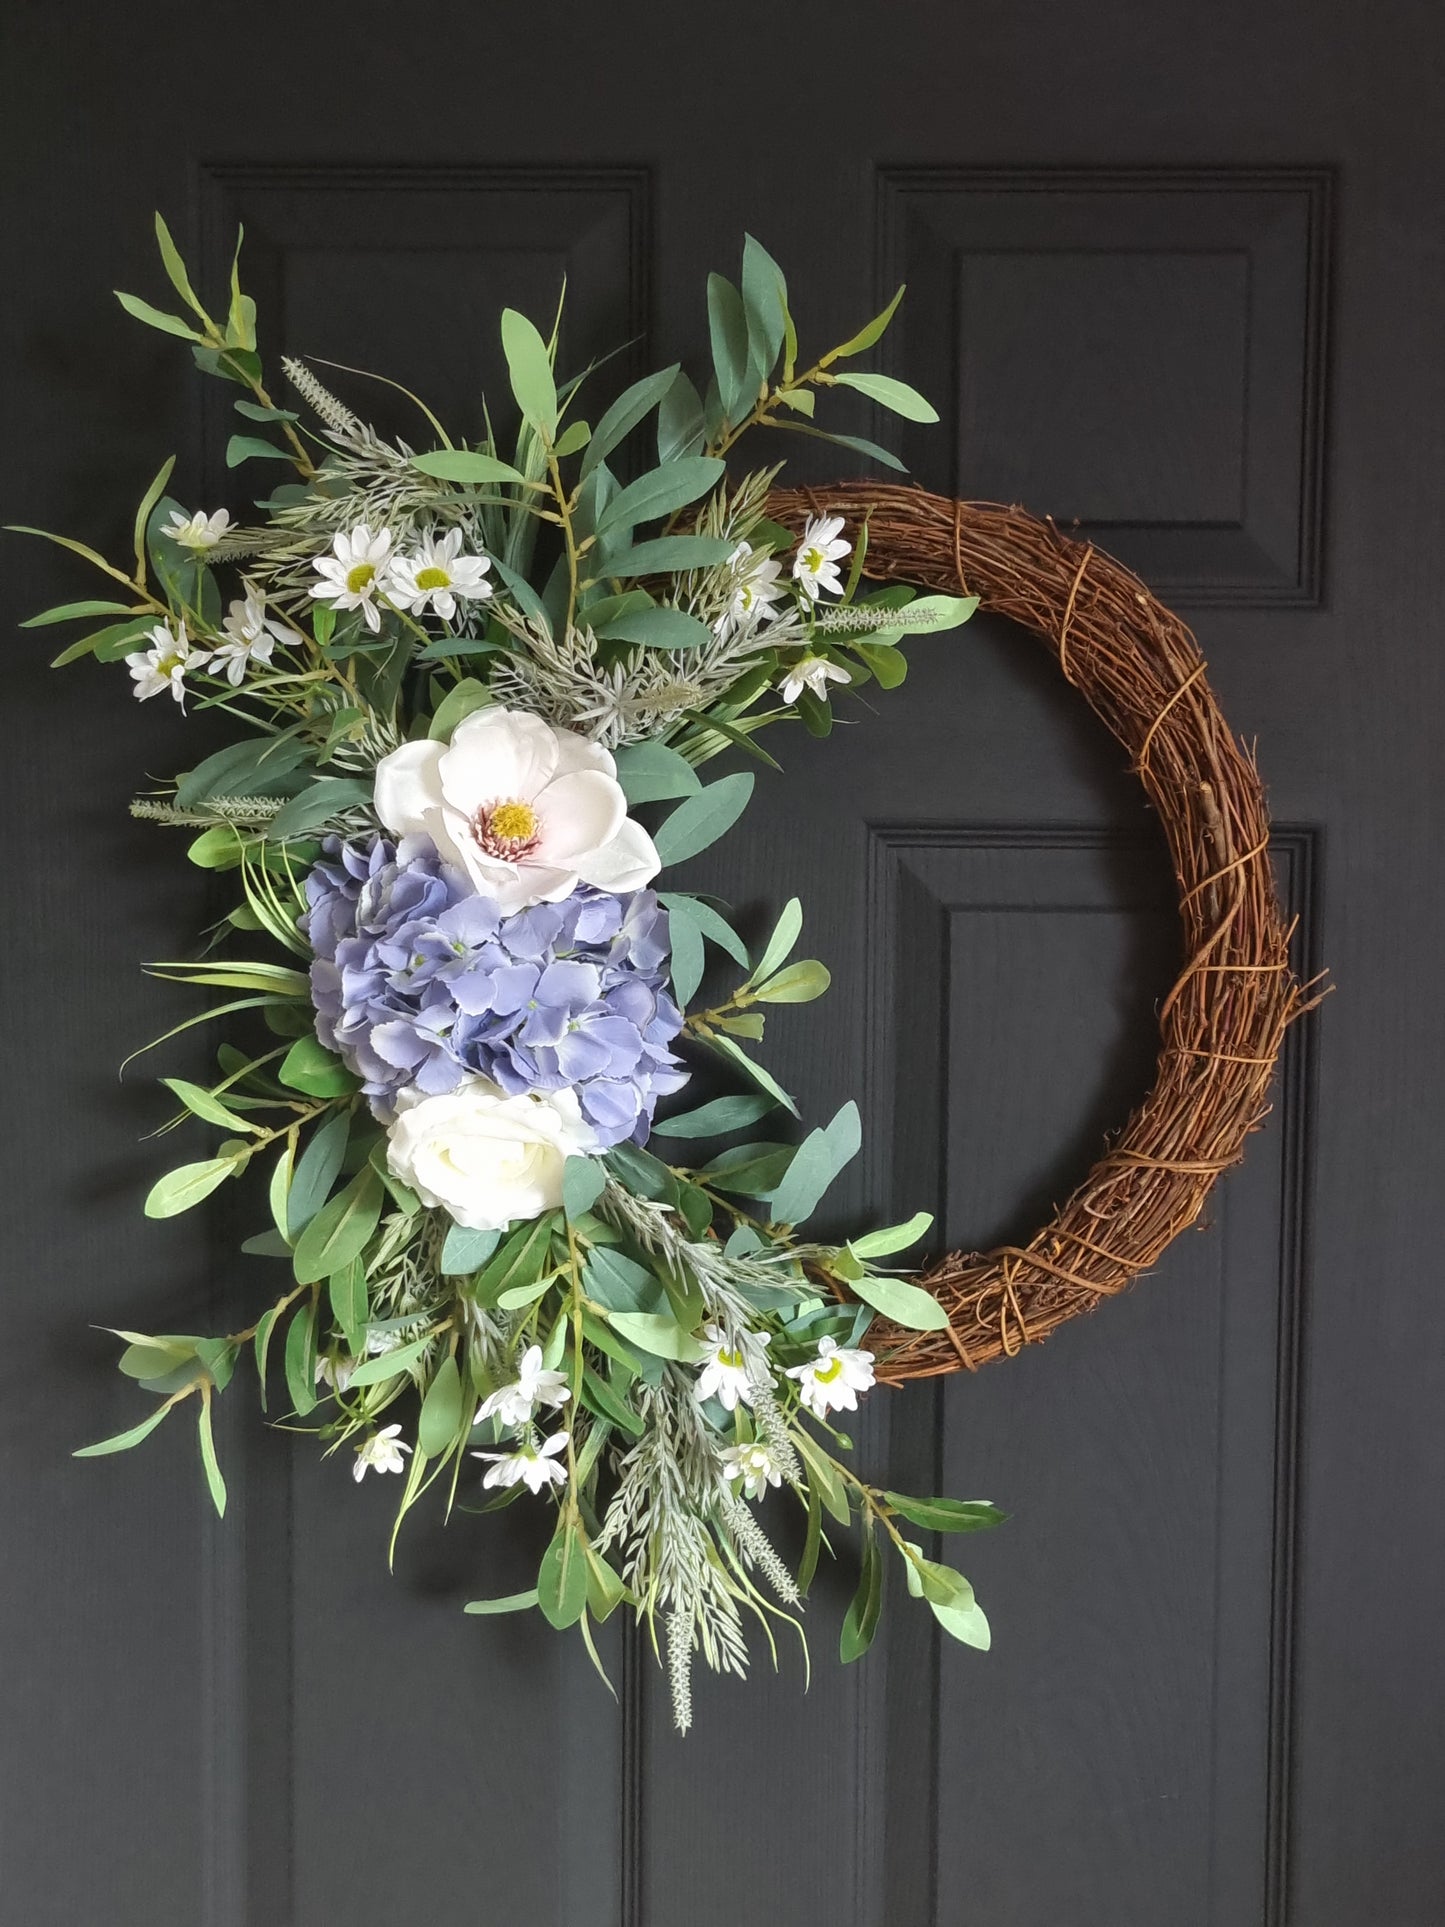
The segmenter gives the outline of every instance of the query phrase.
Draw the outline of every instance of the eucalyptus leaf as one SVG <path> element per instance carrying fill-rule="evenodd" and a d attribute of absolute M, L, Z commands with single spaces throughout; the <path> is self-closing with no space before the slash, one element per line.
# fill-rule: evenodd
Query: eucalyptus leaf
<path fill-rule="evenodd" d="M 438 1368 L 423 1400 L 418 1423 L 417 1444 L 429 1457 L 439 1457 L 452 1446 L 461 1427 L 464 1415 L 462 1382 L 456 1358 L 448 1355 Z"/>
<path fill-rule="evenodd" d="M 706 422 L 704 406 L 695 386 L 685 372 L 678 369 L 660 405 L 657 435 L 658 460 L 665 462 L 696 453 L 703 447 L 706 435 Z"/>
<path fill-rule="evenodd" d="M 725 474 L 725 463 L 716 457 L 680 457 L 649 471 L 622 489 L 599 518 L 596 531 L 600 541 L 619 530 L 629 530 L 640 522 L 664 519 L 713 489 Z"/>
<path fill-rule="evenodd" d="M 879 1229 L 850 1240 L 850 1248 L 860 1258 L 868 1259 L 886 1256 L 909 1247 L 919 1241 L 933 1224 L 933 1214 L 919 1211 L 904 1223 Z"/>
<path fill-rule="evenodd" d="M 448 1230 L 441 1253 L 440 1268 L 443 1276 L 466 1276 L 477 1272 L 493 1256 L 500 1241 L 500 1234 L 495 1230 L 478 1231 L 454 1223 Z"/>
<path fill-rule="evenodd" d="M 410 465 L 424 475 L 465 485 L 500 484 L 525 484 L 526 479 L 519 470 L 491 454 L 463 449 L 441 449 L 410 457 Z"/>
<path fill-rule="evenodd" d="M 297 1160 L 286 1202 L 288 1235 L 294 1240 L 316 1216 L 329 1195 L 341 1168 L 347 1145 L 351 1121 L 349 1115 L 341 1114 L 329 1119 L 316 1131 Z"/>
<path fill-rule="evenodd" d="M 876 344 L 888 327 L 905 293 L 906 284 L 902 284 L 885 308 L 852 337 L 831 351 L 824 359 L 825 367 L 837 359 L 850 357 L 864 352 Z"/>
<path fill-rule="evenodd" d="M 771 1096 L 759 1094 L 720 1097 L 692 1110 L 655 1122 L 653 1126 L 653 1135 L 687 1139 L 713 1137 L 750 1126 L 777 1106 Z"/>
<path fill-rule="evenodd" d="M 293 1270 L 299 1283 L 317 1282 L 340 1270 L 364 1249 L 378 1223 L 384 1192 L 378 1174 L 367 1164 L 342 1191 L 324 1205 L 299 1234 L 293 1256 Z"/>
<path fill-rule="evenodd" d="M 673 607 L 655 606 L 622 613 L 594 630 L 598 639 L 604 641 L 622 641 L 655 649 L 668 650 L 705 647 L 714 640 L 713 631 L 697 617 Z M 663 747 L 650 744 L 644 747 Z"/>
<path fill-rule="evenodd" d="M 918 1499 L 887 1490 L 882 1496 L 894 1510 L 909 1521 L 928 1530 L 943 1532 L 968 1532 L 992 1528 L 1006 1521 L 1007 1515 L 991 1503 L 983 1501 L 962 1501 L 943 1498 Z"/>
<path fill-rule="evenodd" d="M 656 1356 L 682 1363 L 698 1363 L 705 1355 L 706 1348 L 682 1328 L 670 1317 L 654 1313 L 634 1312 L 617 1312 L 609 1314 L 609 1323 L 623 1338 Z"/>
<path fill-rule="evenodd" d="M 514 309 L 504 309 L 501 319 L 501 335 L 513 395 L 524 418 L 544 439 L 550 441 L 555 431 L 558 413 L 556 386 L 547 346 L 533 323 Z"/>
<path fill-rule="evenodd" d="M 669 920 L 676 919 L 693 923 L 703 936 L 721 948 L 746 970 L 749 963 L 748 952 L 741 939 L 721 915 L 703 900 L 687 894 L 659 892 L 659 900 L 669 914 Z"/>
<path fill-rule="evenodd" d="M 754 1001 L 770 1003 L 802 1003 L 815 1000 L 827 991 L 831 982 L 830 972 L 819 960 L 799 960 L 787 966 L 765 982 L 757 983 L 749 994 Z"/>
<path fill-rule="evenodd" d="M 352 1370 L 350 1383 L 354 1387 L 385 1382 L 408 1371 L 424 1354 L 432 1342 L 429 1335 L 364 1359 Z"/>
<path fill-rule="evenodd" d="M 625 439 L 666 396 L 679 372 L 678 363 L 640 380 L 624 391 L 605 411 L 593 431 L 581 469 L 583 479 Z"/>
<path fill-rule="evenodd" d="M 129 1449 L 140 1443 L 158 1427 L 172 1409 L 167 1403 L 158 1407 L 143 1420 L 127 1430 L 98 1442 L 75 1450 L 72 1455 L 77 1458 L 86 1458 L 103 1456 Z"/>
<path fill-rule="evenodd" d="M 620 579 L 644 576 L 672 574 L 695 569 L 710 568 L 728 560 L 736 546 L 730 539 L 698 535 L 663 535 L 623 549 L 604 552 L 599 567 L 602 574 Z"/>
<path fill-rule="evenodd" d="M 737 1065 L 763 1090 L 767 1092 L 794 1115 L 798 1115 L 796 1101 L 782 1088 L 765 1068 L 749 1056 L 727 1035 L 714 1035 L 709 1041 L 712 1047 Z"/>
<path fill-rule="evenodd" d="M 851 1289 L 857 1298 L 897 1324 L 909 1329 L 931 1331 L 948 1329 L 948 1314 L 932 1294 L 919 1286 L 895 1278 L 866 1275 L 851 1282 Z"/>
<path fill-rule="evenodd" d="M 751 772 L 740 772 L 723 778 L 684 800 L 659 827 L 653 838 L 663 867 L 676 865 L 700 853 L 729 830 L 742 814 L 753 792 L 755 778 Z"/>
<path fill-rule="evenodd" d="M 538 1604 L 538 1590 L 534 1587 L 523 1592 L 494 1598 L 467 1602 L 462 1610 L 471 1615 L 498 1615 L 527 1610 Z"/>
<path fill-rule="evenodd" d="M 829 1186 L 861 1147 L 861 1123 L 856 1104 L 849 1100 L 826 1128 L 814 1131 L 800 1144 L 784 1178 L 771 1197 L 771 1213 L 774 1223 L 794 1225 L 804 1222 L 814 1211 Z"/>
<path fill-rule="evenodd" d="M 554 1536 L 543 1556 L 537 1583 L 538 1606 L 549 1623 L 560 1630 L 576 1623 L 586 1609 L 588 1586 L 588 1568 L 585 1543 L 580 1526 L 573 1515 L 563 1512 Z"/>
<path fill-rule="evenodd" d="M 656 741 L 621 746 L 615 753 L 617 777 L 630 806 L 661 800 L 669 800 L 697 793 L 702 786 L 695 770 L 676 750 Z"/>
<path fill-rule="evenodd" d="M 930 424 L 939 422 L 938 412 L 927 400 L 907 383 L 882 374 L 850 371 L 832 377 L 836 385 L 852 388 L 896 414 L 910 421 Z"/>
<path fill-rule="evenodd" d="M 358 1080 L 337 1055 L 325 1048 L 312 1033 L 301 1036 L 288 1052 L 276 1074 L 280 1082 L 290 1088 L 311 1096 L 326 1098 L 348 1095 L 358 1090 Z"/>
<path fill-rule="evenodd" d="M 590 1210 L 605 1188 L 607 1177 L 606 1169 L 598 1159 L 586 1156 L 569 1156 L 565 1161 L 563 1169 L 563 1204 L 568 1218 L 574 1222 Z"/>
<path fill-rule="evenodd" d="M 237 1170 L 237 1161 L 231 1157 L 218 1157 L 177 1167 L 152 1185 L 144 1204 L 145 1215 L 152 1218 L 164 1218 L 180 1214 L 198 1204 Z"/>
<path fill-rule="evenodd" d="M 795 946 L 802 929 L 803 915 L 800 899 L 793 897 L 787 901 L 766 944 L 753 977 L 755 981 L 764 980 L 778 970 L 787 959 Z"/>

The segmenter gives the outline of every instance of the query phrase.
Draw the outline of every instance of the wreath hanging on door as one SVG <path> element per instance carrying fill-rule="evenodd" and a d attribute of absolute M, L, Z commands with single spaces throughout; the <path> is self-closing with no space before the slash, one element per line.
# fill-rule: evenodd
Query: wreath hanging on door
<path fill-rule="evenodd" d="M 702 393 L 677 366 L 633 383 L 589 425 L 578 413 L 585 375 L 558 383 L 557 336 L 506 310 L 500 330 L 519 427 L 505 457 L 493 432 L 463 444 L 414 395 L 430 447 L 385 440 L 298 360 L 282 364 L 303 414 L 272 399 L 235 265 L 225 322 L 211 318 L 159 216 L 161 257 L 184 313 L 118 296 L 131 315 L 190 343 L 198 367 L 239 390 L 227 466 L 280 461 L 294 471 L 246 525 L 173 499 L 168 460 L 137 509 L 133 563 L 52 536 L 102 570 L 120 592 L 43 611 L 31 624 L 79 622 L 89 631 L 55 660 L 125 662 L 135 694 L 226 716 L 233 739 L 133 806 L 136 817 L 186 830 L 190 860 L 231 885 L 230 906 L 192 959 L 149 966 L 220 1000 L 166 1035 L 244 1011 L 257 1037 L 218 1046 L 214 1082 L 162 1079 L 188 1119 L 223 1134 L 211 1154 L 161 1176 L 144 1207 L 164 1219 L 247 1173 L 270 1222 L 243 1249 L 285 1269 L 253 1324 L 216 1337 L 124 1331 L 120 1368 L 156 1401 L 141 1422 L 80 1456 L 127 1450 L 182 1406 L 195 1412 L 209 1492 L 225 1511 L 211 1415 L 244 1355 L 285 1380 L 288 1427 L 307 1426 L 354 1470 L 400 1478 L 399 1522 L 427 1490 L 475 1511 L 532 1495 L 555 1515 L 534 1588 L 467 1607 L 478 1614 L 530 1609 L 583 1634 L 624 1604 L 646 1620 L 686 1731 L 694 1655 L 719 1671 L 746 1672 L 745 1620 L 794 1626 L 831 1524 L 861 1531 L 861 1581 L 840 1633 L 844 1661 L 864 1653 L 879 1624 L 887 1547 L 947 1633 L 985 1649 L 990 1629 L 967 1580 L 920 1541 L 997 1524 L 993 1504 L 881 1490 L 854 1471 L 839 1421 L 872 1386 L 976 1365 L 1041 1337 L 1153 1264 L 1260 1121 L 1283 1030 L 1302 1002 L 1270 873 L 1261 784 L 1218 713 L 1190 633 L 1118 564 L 1023 513 L 858 482 L 820 494 L 778 491 L 776 467 L 729 477 L 725 459 L 751 428 L 792 429 L 897 469 L 891 453 L 816 425 L 816 401 L 839 386 L 915 422 L 937 416 L 904 382 L 850 365 L 880 340 L 903 292 L 853 337 L 803 369 L 780 268 L 749 238 L 740 282 L 708 281 L 713 376 Z M 1163 1007 L 1157 1087 L 1085 1183 L 1028 1246 L 946 1258 L 909 1278 L 895 1261 L 927 1236 L 928 1215 L 828 1244 L 804 1228 L 862 1139 L 855 1105 L 803 1135 L 777 1127 L 797 1109 L 758 1055 L 766 1018 L 828 989 L 826 965 L 801 957 L 798 901 L 750 948 L 714 899 L 653 886 L 735 825 L 754 787 L 747 768 L 705 782 L 698 771 L 724 752 L 773 764 L 759 734 L 785 720 L 826 736 L 839 698 L 903 681 L 908 643 L 964 623 L 981 602 L 1034 629 L 1127 749 L 1164 823 L 1179 878 L 1187 965 Z M 759 1521 L 757 1503 L 776 1487 L 794 1494 L 806 1524 L 791 1570 Z M 682 1093 L 704 1059 L 733 1087 L 698 1104 Z M 726 990 L 692 1009 L 708 966 L 733 973 Z"/>

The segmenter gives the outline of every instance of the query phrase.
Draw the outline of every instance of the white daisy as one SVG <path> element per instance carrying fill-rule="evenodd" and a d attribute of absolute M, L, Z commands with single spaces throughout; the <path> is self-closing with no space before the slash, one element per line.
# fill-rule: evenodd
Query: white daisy
<path fill-rule="evenodd" d="M 203 511 L 197 511 L 188 517 L 182 509 L 172 511 L 169 521 L 161 531 L 170 541 L 199 555 L 211 550 L 229 531 L 232 522 L 227 510 L 220 509 L 208 515 Z"/>
<path fill-rule="evenodd" d="M 809 654 L 804 656 L 791 666 L 777 685 L 785 703 L 795 703 L 805 687 L 821 700 L 827 700 L 827 685 L 832 682 L 847 684 L 851 679 L 847 671 L 820 656 Z"/>
<path fill-rule="evenodd" d="M 742 540 L 728 560 L 732 576 L 729 602 L 713 626 L 719 638 L 731 635 L 766 618 L 784 592 L 777 586 L 782 564 L 770 554 L 755 555 L 751 545 Z"/>
<path fill-rule="evenodd" d="M 696 1397 L 704 1401 L 715 1395 L 728 1412 L 735 1410 L 739 1400 L 750 1407 L 753 1403 L 753 1381 L 768 1376 L 762 1351 L 771 1341 L 767 1333 L 740 1333 L 737 1347 L 730 1345 L 727 1334 L 718 1324 L 708 1324 L 703 1329 L 702 1338 L 707 1348 L 695 1386 Z"/>
<path fill-rule="evenodd" d="M 494 1462 L 482 1481 L 484 1488 L 511 1487 L 522 1481 L 534 1495 L 548 1484 L 566 1485 L 567 1469 L 557 1456 L 565 1451 L 570 1435 L 564 1431 L 554 1434 L 538 1448 L 527 1442 L 508 1453 L 472 1452 L 473 1457 Z"/>
<path fill-rule="evenodd" d="M 519 1364 L 517 1380 L 492 1392 L 480 1407 L 474 1423 L 496 1416 L 504 1426 L 513 1427 L 528 1423 L 538 1405 L 559 1407 L 567 1402 L 571 1395 L 565 1375 L 559 1371 L 542 1369 L 542 1347 L 535 1344 L 526 1350 Z"/>
<path fill-rule="evenodd" d="M 412 1447 L 400 1439 L 401 1425 L 396 1422 L 367 1437 L 357 1448 L 357 1456 L 352 1471 L 357 1483 L 363 1479 L 367 1470 L 373 1468 L 380 1473 L 401 1473 L 405 1468 L 403 1454 L 411 1453 Z"/>
<path fill-rule="evenodd" d="M 725 1475 L 729 1481 L 742 1480 L 744 1496 L 753 1501 L 762 1496 L 767 1486 L 780 1487 L 782 1480 L 782 1473 L 767 1445 L 760 1440 L 727 1448 L 721 1453 Z"/>
<path fill-rule="evenodd" d="M 151 644 L 149 649 L 128 655 L 125 660 L 135 684 L 133 695 L 141 702 L 168 690 L 184 709 L 184 677 L 187 670 L 204 666 L 205 656 L 194 653 L 182 620 L 178 622 L 175 632 L 166 623 L 159 623 L 145 633 Z"/>
<path fill-rule="evenodd" d="M 436 615 L 449 622 L 454 617 L 457 598 L 484 600 L 492 595 L 492 586 L 483 579 L 491 565 L 486 555 L 461 555 L 462 531 L 454 528 L 442 536 L 428 535 L 415 554 L 393 556 L 384 586 L 390 602 L 417 615 L 430 606 Z"/>
<path fill-rule="evenodd" d="M 338 611 L 360 609 L 367 627 L 375 632 L 380 630 L 381 612 L 376 599 L 384 584 L 383 580 L 391 555 L 393 535 L 385 528 L 374 533 L 366 523 L 336 533 L 332 554 L 317 558 L 312 565 L 323 580 L 311 586 L 310 595 L 331 602 Z"/>
<path fill-rule="evenodd" d="M 808 521 L 800 540 L 792 571 L 793 577 L 809 602 L 816 601 L 821 592 L 840 596 L 843 586 L 835 564 L 852 549 L 849 542 L 839 539 L 845 522 L 842 516 L 826 516 Z"/>
<path fill-rule="evenodd" d="M 209 666 L 214 673 L 221 674 L 234 686 L 240 686 L 250 662 L 269 664 L 276 642 L 292 647 L 303 646 L 303 639 L 297 631 L 276 619 L 266 616 L 263 596 L 251 583 L 245 582 L 246 598 L 232 600 L 222 626 L 225 639 L 209 658 Z"/>
<path fill-rule="evenodd" d="M 337 1393 L 345 1393 L 358 1361 L 348 1355 L 331 1356 L 323 1353 L 315 1360 L 314 1381 L 318 1386 L 324 1384 Z"/>
<path fill-rule="evenodd" d="M 799 1381 L 799 1401 L 817 1417 L 822 1418 L 832 1409 L 857 1410 L 857 1392 L 870 1390 L 874 1383 L 874 1361 L 871 1353 L 863 1349 L 839 1348 L 832 1337 L 819 1340 L 817 1358 L 802 1365 L 787 1368 L 787 1375 Z"/>

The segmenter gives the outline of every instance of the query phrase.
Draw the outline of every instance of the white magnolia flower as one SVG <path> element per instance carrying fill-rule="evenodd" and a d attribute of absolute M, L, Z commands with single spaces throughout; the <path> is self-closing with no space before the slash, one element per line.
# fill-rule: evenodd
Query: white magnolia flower
<path fill-rule="evenodd" d="M 527 1442 L 508 1453 L 473 1452 L 472 1457 L 493 1462 L 482 1482 L 484 1487 L 511 1487 L 522 1481 L 534 1495 L 548 1484 L 566 1485 L 568 1468 L 557 1459 L 567 1446 L 569 1434 L 564 1430 L 551 1436 L 538 1448 Z"/>
<path fill-rule="evenodd" d="M 803 657 L 789 668 L 777 686 L 785 702 L 794 704 L 805 686 L 820 700 L 827 700 L 827 685 L 832 682 L 848 684 L 851 679 L 847 671 L 820 656 L 810 654 Z"/>
<path fill-rule="evenodd" d="M 650 836 L 630 818 L 609 751 L 527 713 L 489 706 L 462 719 L 448 743 L 411 741 L 380 760 L 376 771 L 374 804 L 384 825 L 397 836 L 429 836 L 442 858 L 467 873 L 476 891 L 495 900 L 503 914 L 567 897 L 580 881 L 617 894 L 642 888 L 662 866 Z"/>
<path fill-rule="evenodd" d="M 819 1341 L 817 1359 L 787 1369 L 787 1375 L 800 1381 L 800 1402 L 817 1417 L 822 1418 L 832 1409 L 857 1410 L 857 1392 L 870 1390 L 874 1383 L 874 1362 L 872 1354 L 863 1349 L 839 1348 L 833 1338 L 825 1337 Z"/>
<path fill-rule="evenodd" d="M 454 528 L 442 536 L 428 535 L 414 555 L 394 555 L 385 580 L 385 594 L 394 605 L 417 615 L 429 605 L 439 617 L 449 621 L 454 616 L 457 598 L 484 600 L 492 595 L 492 586 L 483 579 L 491 565 L 486 555 L 461 555 L 462 530 Z"/>
<path fill-rule="evenodd" d="M 768 553 L 755 556 L 751 545 L 744 540 L 738 544 L 729 560 L 732 576 L 731 594 L 727 606 L 713 626 L 719 637 L 735 633 L 766 617 L 784 592 L 777 585 L 781 572 L 781 563 Z"/>
<path fill-rule="evenodd" d="M 458 1225 L 477 1230 L 501 1229 L 513 1220 L 534 1218 L 562 1204 L 563 1167 L 569 1155 L 585 1155 L 596 1148 L 572 1089 L 508 1097 L 488 1079 L 472 1076 L 445 1094 L 427 1096 L 405 1089 L 396 1098 L 396 1115 L 388 1130 L 388 1162 L 393 1173 L 414 1190 L 426 1206 L 444 1208 Z"/>
<path fill-rule="evenodd" d="M 317 1357 L 314 1372 L 314 1382 L 318 1385 L 325 1384 L 337 1393 L 346 1392 L 358 1361 L 348 1355 L 340 1355 L 334 1358 L 326 1353 Z"/>
<path fill-rule="evenodd" d="M 266 616 L 264 599 L 256 588 L 247 581 L 245 599 L 232 600 L 222 626 L 225 639 L 208 659 L 212 673 L 223 674 L 232 686 L 239 686 L 251 661 L 269 665 L 276 642 L 292 647 L 303 646 L 303 639 L 297 631 L 277 619 Z"/>
<path fill-rule="evenodd" d="M 745 1497 L 753 1501 L 762 1496 L 767 1486 L 780 1487 L 782 1480 L 781 1470 L 767 1445 L 762 1440 L 726 1448 L 721 1455 L 727 1480 L 742 1480 Z"/>
<path fill-rule="evenodd" d="M 152 647 L 129 655 L 124 659 L 135 684 L 133 695 L 141 702 L 168 690 L 183 709 L 185 692 L 184 677 L 187 670 L 204 666 L 205 656 L 194 652 L 182 621 L 178 621 L 175 632 L 165 623 L 157 624 L 145 634 Z"/>
<path fill-rule="evenodd" d="M 337 610 L 360 609 L 368 629 L 379 631 L 381 615 L 377 600 L 390 559 L 393 539 L 389 530 L 373 531 L 364 523 L 335 534 L 332 554 L 315 559 L 313 567 L 323 579 L 310 587 L 311 596 L 330 601 Z"/>
<path fill-rule="evenodd" d="M 403 1428 L 396 1422 L 367 1437 L 357 1448 L 357 1455 L 353 1470 L 354 1479 L 360 1483 L 368 1469 L 373 1468 L 380 1473 L 400 1473 L 405 1469 L 403 1454 L 411 1453 L 412 1447 L 398 1436 Z"/>
<path fill-rule="evenodd" d="M 752 1332 L 736 1349 L 729 1345 L 727 1335 L 716 1323 L 703 1327 L 702 1338 L 707 1348 L 695 1387 L 696 1396 L 701 1400 L 716 1396 L 728 1412 L 735 1410 L 739 1400 L 751 1407 L 753 1401 L 753 1379 L 766 1375 L 766 1365 L 760 1353 L 770 1342 L 770 1334 Z"/>
<path fill-rule="evenodd" d="M 566 1377 L 562 1372 L 542 1368 L 542 1347 L 534 1344 L 526 1350 L 519 1364 L 517 1380 L 491 1393 L 481 1405 L 474 1424 L 496 1415 L 506 1427 L 520 1426 L 531 1420 L 536 1407 L 540 1404 L 558 1407 L 567 1402 L 571 1396 Z"/>
<path fill-rule="evenodd" d="M 839 538 L 844 524 L 843 516 L 827 516 L 811 519 L 804 528 L 791 573 L 809 602 L 815 601 L 820 593 L 841 594 L 843 586 L 836 565 L 838 560 L 850 552 L 852 544 Z"/>
<path fill-rule="evenodd" d="M 223 508 L 208 515 L 203 511 L 198 511 L 187 517 L 183 510 L 174 510 L 161 533 L 174 543 L 199 555 L 211 550 L 229 531 L 231 520 L 228 511 Z"/>

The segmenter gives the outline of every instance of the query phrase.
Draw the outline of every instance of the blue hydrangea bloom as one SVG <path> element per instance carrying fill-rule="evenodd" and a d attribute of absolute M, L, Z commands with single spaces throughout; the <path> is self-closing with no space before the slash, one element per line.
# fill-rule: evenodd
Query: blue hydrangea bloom
<path fill-rule="evenodd" d="M 309 876 L 307 927 L 314 955 L 311 978 L 318 1037 L 356 1072 L 379 1115 L 388 1115 L 394 1093 L 409 1086 L 431 1095 L 451 1090 L 468 1074 L 484 1074 L 510 1095 L 572 1087 L 600 1147 L 647 1138 L 657 1097 L 680 1089 L 688 1074 L 668 1047 L 681 1029 L 682 1015 L 666 988 L 669 952 L 666 914 L 650 889 L 616 897 L 583 884 L 562 902 L 535 905 L 508 917 L 440 859 L 427 838 L 330 840 Z"/>

